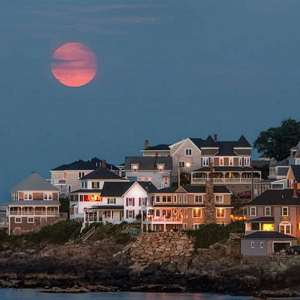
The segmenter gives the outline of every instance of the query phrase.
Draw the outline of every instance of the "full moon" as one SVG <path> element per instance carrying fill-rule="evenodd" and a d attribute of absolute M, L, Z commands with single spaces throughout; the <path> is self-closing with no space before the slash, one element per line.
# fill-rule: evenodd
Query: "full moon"
<path fill-rule="evenodd" d="M 53 61 L 51 65 L 51 70 L 53 75 L 57 81 L 64 85 L 68 87 L 80 87 L 86 85 L 92 81 L 95 77 L 97 72 L 97 65 L 96 56 L 88 47 L 81 43 L 77 42 L 70 42 L 62 45 L 55 50 L 52 57 Z"/>

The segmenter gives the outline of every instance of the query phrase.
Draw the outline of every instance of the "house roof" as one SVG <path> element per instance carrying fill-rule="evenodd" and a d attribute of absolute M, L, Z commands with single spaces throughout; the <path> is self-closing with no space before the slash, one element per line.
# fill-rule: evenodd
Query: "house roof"
<path fill-rule="evenodd" d="M 190 138 L 195 145 L 201 150 L 201 148 L 218 148 L 216 155 L 221 156 L 225 156 L 246 155 L 250 155 L 251 153 L 251 149 L 238 149 L 241 148 L 251 148 L 250 144 L 244 136 L 243 135 L 236 141 L 215 141 L 210 135 L 206 140 L 199 138 Z"/>
<path fill-rule="evenodd" d="M 138 164 L 139 166 L 139 170 L 158 170 L 157 164 L 164 164 L 164 170 L 172 170 L 172 159 L 171 157 L 153 156 L 131 156 L 125 158 L 125 170 L 130 170 L 131 168 L 131 164 Z"/>
<path fill-rule="evenodd" d="M 254 199 L 254 200 L 247 204 L 247 206 L 258 205 L 300 205 L 300 194 L 298 193 L 297 192 L 297 197 L 294 197 L 294 190 L 290 189 L 285 189 L 283 190 L 268 190 L 263 193 L 259 196 Z"/>
<path fill-rule="evenodd" d="M 158 150 L 163 150 L 167 151 L 170 150 L 169 145 L 167 144 L 157 144 L 159 145 L 149 146 L 145 149 L 143 150 L 145 151 L 150 150 L 154 151 L 155 150 L 160 151 Z"/>
<path fill-rule="evenodd" d="M 204 185 L 189 185 L 191 184 L 183 186 L 181 187 L 188 193 L 206 193 L 206 186 Z M 216 185 L 218 186 L 214 186 L 214 193 L 231 193 L 226 186 L 220 185 Z M 176 193 L 178 187 L 169 187 L 171 188 L 166 188 L 158 190 L 157 189 L 157 193 Z"/>
<path fill-rule="evenodd" d="M 77 189 L 79 190 L 72 191 L 71 194 L 80 193 L 90 194 L 91 193 L 96 193 L 101 194 L 102 190 L 100 189 Z"/>
<path fill-rule="evenodd" d="M 278 232 L 274 231 L 258 231 L 247 235 L 245 235 L 244 239 L 280 239 L 291 240 L 296 239 L 295 237 Z"/>
<path fill-rule="evenodd" d="M 105 196 L 107 197 L 111 196 L 120 197 L 129 190 L 129 189 L 135 182 L 133 181 L 131 182 L 105 182 L 102 191 L 101 196 Z M 150 182 L 140 182 L 139 180 L 138 184 L 147 192 L 151 193 L 156 191 L 157 190 L 155 186 Z"/>
<path fill-rule="evenodd" d="M 38 174 L 37 173 L 33 173 L 24 179 L 19 183 L 12 188 L 11 192 L 24 191 L 53 191 L 57 192 L 58 190 L 57 188 Z"/>
<path fill-rule="evenodd" d="M 115 179 L 123 180 L 125 179 L 121 177 L 114 173 L 110 171 L 105 168 L 99 168 L 94 171 L 93 171 L 80 179 L 82 180 L 99 179 L 108 179 L 106 180 Z"/>
<path fill-rule="evenodd" d="M 291 168 L 293 172 L 295 179 L 297 182 L 300 182 L 300 165 L 291 165 Z"/>
<path fill-rule="evenodd" d="M 95 157 L 90 160 L 85 161 L 83 160 L 78 160 L 68 164 L 64 164 L 52 169 L 52 171 L 56 171 L 75 170 L 95 170 L 100 167 L 104 165 L 105 165 L 107 169 L 112 170 L 118 170 L 118 169 L 115 165 L 104 162 L 106 161 Z"/>

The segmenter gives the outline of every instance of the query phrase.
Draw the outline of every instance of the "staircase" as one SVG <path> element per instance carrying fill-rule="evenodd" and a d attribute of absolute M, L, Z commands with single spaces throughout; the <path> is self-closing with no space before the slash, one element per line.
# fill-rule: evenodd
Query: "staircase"
<path fill-rule="evenodd" d="M 84 234 L 80 237 L 80 241 L 84 242 L 91 238 L 94 234 L 95 234 L 96 230 L 95 226 L 92 227 Z"/>

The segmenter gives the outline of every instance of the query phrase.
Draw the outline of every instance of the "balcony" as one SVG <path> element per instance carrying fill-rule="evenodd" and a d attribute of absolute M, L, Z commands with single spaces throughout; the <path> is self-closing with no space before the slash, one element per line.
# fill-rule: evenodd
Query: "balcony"
<path fill-rule="evenodd" d="M 152 216 L 148 216 L 144 222 L 150 224 L 183 224 L 183 218 L 181 217 L 169 217 L 169 218 L 165 216 L 160 217 Z"/>

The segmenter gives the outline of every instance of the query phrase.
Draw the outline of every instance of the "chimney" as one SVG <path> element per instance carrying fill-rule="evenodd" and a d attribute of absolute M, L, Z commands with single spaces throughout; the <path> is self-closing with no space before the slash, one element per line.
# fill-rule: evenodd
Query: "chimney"
<path fill-rule="evenodd" d="M 100 165 L 101 168 L 106 168 L 107 166 L 106 160 L 101 160 Z"/>
<path fill-rule="evenodd" d="M 219 135 L 215 134 L 212 136 L 214 137 L 214 141 L 217 142 L 218 138 L 218 136 Z"/>
<path fill-rule="evenodd" d="M 293 198 L 298 198 L 297 188 L 297 184 L 298 183 L 294 182 L 293 187 Z"/>
<path fill-rule="evenodd" d="M 206 192 L 205 211 L 205 222 L 209 224 L 210 223 L 216 223 L 216 212 L 214 194 L 214 186 L 213 181 L 214 175 L 214 169 L 211 162 L 210 163 L 210 172 L 208 173 L 208 177 L 206 183 Z"/>
<path fill-rule="evenodd" d="M 144 142 L 144 150 L 146 150 L 150 145 L 150 143 L 148 139 L 147 138 Z"/>

